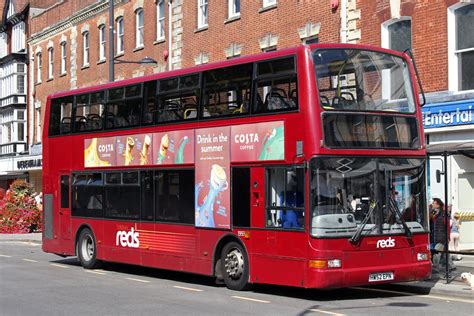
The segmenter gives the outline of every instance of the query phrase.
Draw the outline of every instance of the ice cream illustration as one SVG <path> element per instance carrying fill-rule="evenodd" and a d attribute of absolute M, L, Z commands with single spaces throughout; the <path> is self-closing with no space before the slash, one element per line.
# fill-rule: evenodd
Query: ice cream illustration
<path fill-rule="evenodd" d="M 84 166 L 87 167 L 108 166 L 110 165 L 110 163 L 106 161 L 100 159 L 100 158 L 97 151 L 97 138 L 92 138 L 91 141 L 90 145 L 84 150 Z"/>
<path fill-rule="evenodd" d="M 272 129 L 272 131 L 266 134 L 262 142 L 262 148 L 259 156 L 259 160 L 280 160 L 284 159 L 284 127 L 285 126 L 281 125 Z"/>
<path fill-rule="evenodd" d="M 134 139 L 131 137 L 127 137 L 126 145 L 126 149 L 124 153 L 125 160 L 124 165 L 127 166 L 131 164 L 133 160 L 133 156 L 132 151 L 134 147 L 135 143 Z"/>
<path fill-rule="evenodd" d="M 147 134 L 144 138 L 144 142 L 142 150 L 140 153 L 140 165 L 146 165 L 149 163 L 148 158 L 150 149 L 151 141 L 151 137 L 148 135 Z"/>
<path fill-rule="evenodd" d="M 164 134 L 166 135 L 162 136 L 157 160 L 157 164 L 162 164 L 164 159 L 166 158 L 166 156 L 170 141 L 169 138 L 168 134 Z"/>
<path fill-rule="evenodd" d="M 195 195 L 196 226 L 205 227 L 215 227 L 214 216 L 214 204 L 216 203 L 216 199 L 219 193 L 225 191 L 228 187 L 227 176 L 225 170 L 221 165 L 213 164 L 211 168 L 209 183 L 209 190 L 207 195 L 204 199 L 202 205 L 199 205 L 199 194 L 204 186 L 201 182 L 196 184 Z"/>
<path fill-rule="evenodd" d="M 184 136 L 180 141 L 180 145 L 178 150 L 175 156 L 175 163 L 178 164 L 182 164 L 184 161 L 184 150 L 186 145 L 189 141 L 189 137 L 188 136 Z"/>

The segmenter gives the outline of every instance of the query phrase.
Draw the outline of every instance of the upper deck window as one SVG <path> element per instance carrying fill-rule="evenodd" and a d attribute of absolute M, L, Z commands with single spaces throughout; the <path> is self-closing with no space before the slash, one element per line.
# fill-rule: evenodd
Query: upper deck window
<path fill-rule="evenodd" d="M 296 110 L 298 106 L 298 101 L 296 67 L 295 58 L 292 56 L 281 59 L 278 59 L 257 63 L 256 79 L 253 81 L 256 85 L 256 100 L 254 100 L 254 104 L 253 113 L 261 113 L 277 111 L 281 111 Z"/>
<path fill-rule="evenodd" d="M 72 111 L 73 97 L 65 97 L 63 98 L 53 99 L 51 102 L 51 107 L 49 127 L 49 135 L 67 134 L 71 132 L 72 122 Z"/>
<path fill-rule="evenodd" d="M 411 113 L 415 112 L 415 105 L 408 64 L 403 58 L 379 52 L 348 49 L 325 49 L 313 51 L 313 56 L 321 106 L 327 110 L 372 111 L 389 111 Z"/>
<path fill-rule="evenodd" d="M 105 125 L 106 129 L 110 129 L 139 126 L 140 121 L 140 117 L 142 102 L 142 84 L 127 86 L 108 90 L 108 100 L 106 107 L 105 119 L 106 123 Z"/>
<path fill-rule="evenodd" d="M 204 82 L 203 86 L 204 92 L 204 97 L 202 103 L 202 114 L 203 118 L 230 115 L 239 115 L 248 113 L 250 106 L 250 96 L 252 72 L 252 64 L 246 64 L 225 68 L 217 69 L 204 72 Z"/>

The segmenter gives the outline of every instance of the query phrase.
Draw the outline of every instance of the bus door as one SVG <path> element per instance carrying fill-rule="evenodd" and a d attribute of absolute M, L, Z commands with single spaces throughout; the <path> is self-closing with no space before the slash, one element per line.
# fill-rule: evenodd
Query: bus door
<path fill-rule="evenodd" d="M 251 271 L 251 280 L 257 282 L 270 282 L 273 273 L 269 266 L 273 263 L 276 247 L 276 232 L 273 230 L 266 229 L 265 193 L 265 168 L 261 167 L 252 167 L 250 174 L 250 197 L 251 219 L 251 234 L 250 238 L 252 247 L 249 252 Z"/>
<path fill-rule="evenodd" d="M 70 189 L 70 175 L 62 173 L 59 178 L 60 185 L 59 204 L 59 238 L 65 240 L 71 240 L 71 219 L 70 196 L 71 196 Z"/>
<path fill-rule="evenodd" d="M 307 239 L 305 231 L 305 170 L 303 166 L 292 166 L 275 166 L 267 167 L 265 175 L 266 187 L 265 210 L 265 226 L 267 230 L 267 247 L 273 246 L 272 252 L 274 256 L 271 266 L 273 271 L 286 271 L 291 272 L 282 274 L 280 280 L 283 284 L 293 286 L 302 286 L 304 281 L 305 261 Z"/>

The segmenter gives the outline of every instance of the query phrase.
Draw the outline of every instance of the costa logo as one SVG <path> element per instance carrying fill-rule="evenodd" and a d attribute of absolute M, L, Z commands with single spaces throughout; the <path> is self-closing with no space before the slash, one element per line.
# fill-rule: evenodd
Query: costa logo
<path fill-rule="evenodd" d="M 134 232 L 134 230 L 133 226 L 130 231 L 117 231 L 116 238 L 116 246 L 128 247 L 133 248 L 139 248 L 139 233 L 135 231 Z"/>
<path fill-rule="evenodd" d="M 378 248 L 390 248 L 395 247 L 395 240 L 390 237 L 387 239 L 383 240 L 378 240 L 376 246 Z"/>

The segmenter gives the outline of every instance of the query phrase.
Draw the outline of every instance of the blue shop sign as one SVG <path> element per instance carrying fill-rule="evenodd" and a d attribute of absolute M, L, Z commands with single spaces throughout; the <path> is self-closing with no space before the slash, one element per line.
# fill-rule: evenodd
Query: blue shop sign
<path fill-rule="evenodd" d="M 474 99 L 466 100 L 453 102 L 441 103 L 427 105 L 422 108 L 423 122 L 425 129 L 464 125 L 474 124 Z"/>

